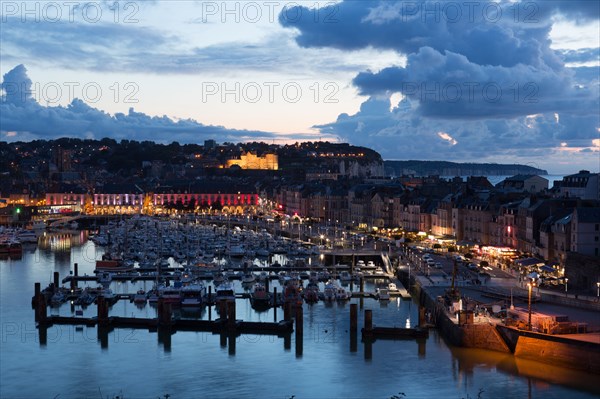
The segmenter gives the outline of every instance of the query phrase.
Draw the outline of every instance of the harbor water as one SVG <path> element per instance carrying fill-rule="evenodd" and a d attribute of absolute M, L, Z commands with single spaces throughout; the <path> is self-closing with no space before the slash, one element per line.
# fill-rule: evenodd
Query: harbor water
<path fill-rule="evenodd" d="M 167 394 L 171 398 L 390 398 L 394 396 L 406 398 L 597 398 L 600 394 L 597 376 L 535 362 L 516 359 L 510 354 L 451 347 L 433 329 L 426 340 L 377 340 L 372 343 L 361 343 L 360 332 L 355 346 L 351 341 L 349 311 L 351 302 L 359 304 L 359 329 L 363 323 L 364 310 L 372 309 L 374 325 L 403 327 L 418 324 L 418 305 L 410 300 L 393 299 L 388 302 L 357 298 L 345 303 L 303 305 L 304 335 L 299 350 L 294 332 L 286 338 L 268 335 L 241 335 L 237 337 L 223 337 L 218 334 L 179 331 L 168 337 L 142 329 L 113 329 L 103 344 L 99 340 L 97 328 L 56 325 L 48 328 L 45 345 L 41 343 L 31 306 L 34 284 L 40 281 L 43 288 L 51 281 L 54 272 L 59 272 L 61 280 L 72 272 L 74 263 L 79 265 L 79 275 L 93 275 L 95 260 L 101 257 L 104 250 L 88 240 L 85 231 L 60 234 L 46 233 L 37 246 L 24 247 L 21 257 L 0 259 L 0 318 L 2 326 L 0 362 L 0 398 L 163 398 Z M 283 319 L 282 309 L 255 312 L 247 299 L 237 299 L 237 319 L 270 322 Z M 156 308 L 149 305 L 141 306 L 121 299 L 110 308 L 110 316 L 137 317 L 157 317 Z M 111 287 L 115 293 L 133 293 L 139 289 L 150 289 L 153 282 L 112 282 Z M 76 308 L 65 302 L 62 306 L 49 308 L 47 313 L 72 317 Z M 214 308 L 190 316 L 205 319 L 218 317 Z M 94 304 L 82 310 L 85 317 L 97 316 Z M 235 281 L 236 292 L 244 292 L 240 282 Z M 374 282 L 365 285 L 365 290 L 374 290 Z M 80 285 L 97 286 L 89 281 Z"/>

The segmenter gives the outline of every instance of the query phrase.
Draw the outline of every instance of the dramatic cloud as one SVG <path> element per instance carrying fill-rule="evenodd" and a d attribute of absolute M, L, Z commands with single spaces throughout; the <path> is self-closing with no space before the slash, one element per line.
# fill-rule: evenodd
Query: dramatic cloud
<path fill-rule="evenodd" d="M 565 114 L 546 113 L 508 119 L 464 120 L 447 120 L 421 117 L 417 111 L 418 103 L 407 98 L 403 100 L 390 110 L 389 99 L 381 97 L 371 97 L 362 104 L 360 111 L 353 115 L 341 114 L 335 122 L 314 127 L 327 134 L 338 136 L 340 140 L 370 147 L 380 152 L 384 159 L 428 159 L 433 160 L 446 159 L 459 161 L 464 160 L 484 159 L 498 162 L 505 159 L 514 159 L 521 157 L 532 160 L 537 158 L 545 160 L 562 145 L 562 151 L 584 152 L 594 148 L 598 135 L 598 115 L 576 116 Z"/>
<path fill-rule="evenodd" d="M 387 68 L 375 74 L 370 72 L 360 73 L 354 80 L 354 84 L 361 89 L 362 94 L 380 94 L 388 92 L 400 92 L 414 100 L 418 100 L 420 105 L 418 110 L 423 116 L 453 118 L 479 118 L 510 117 L 545 112 L 565 112 L 590 113 L 599 108 L 597 84 L 590 88 L 576 87 L 572 79 L 573 72 L 562 67 L 558 72 L 546 66 L 538 68 L 523 64 L 519 64 L 512 67 L 481 65 L 470 62 L 465 56 L 447 51 L 444 55 L 429 47 L 423 47 L 415 54 L 409 55 L 406 68 L 396 67 Z"/>
<path fill-rule="evenodd" d="M 440 52 L 447 50 L 464 55 L 472 62 L 484 65 L 499 65 L 509 67 L 521 63 L 529 65 L 557 65 L 560 61 L 554 53 L 549 51 L 547 38 L 552 24 L 538 15 L 541 11 L 535 2 L 516 3 L 433 1 L 345 1 L 333 6 L 330 14 L 322 10 L 315 19 L 315 9 L 299 6 L 280 14 L 280 23 L 285 27 L 296 28 L 300 31 L 296 39 L 299 45 L 306 47 L 329 47 L 354 50 L 370 46 L 383 49 L 392 49 L 406 54 L 416 52 L 422 47 L 430 47 Z M 531 4 L 538 8 L 530 10 Z"/>
<path fill-rule="evenodd" d="M 348 1 L 332 5 L 329 14 L 300 6 L 279 15 L 281 26 L 295 28 L 298 45 L 306 47 L 342 49 L 351 52 L 362 48 L 391 49 L 407 56 L 406 65 L 391 65 L 381 70 L 360 72 L 352 81 L 360 93 L 370 97 L 355 115 L 341 114 L 335 122 L 317 126 L 323 133 L 335 134 L 345 141 L 373 147 L 385 157 L 398 159 L 415 158 L 460 160 L 546 157 L 550 154 L 584 153 L 595 151 L 600 125 L 600 105 L 598 48 L 557 51 L 551 48 L 550 32 L 556 20 L 568 20 L 577 24 L 598 23 L 600 3 L 595 1 L 454 2 L 450 1 Z M 388 99 L 401 93 L 404 99 L 391 110 Z M 329 20 L 314 18 L 328 14 Z M 564 64 L 580 65 L 571 69 Z"/>
<path fill-rule="evenodd" d="M 19 65 L 5 74 L 1 87 L 4 93 L 0 99 L 0 139 L 16 140 L 51 139 L 61 137 L 99 138 L 108 137 L 119 139 L 129 139 L 163 141 L 198 142 L 217 137 L 224 141 L 240 141 L 260 139 L 267 140 L 278 136 L 272 133 L 256 131 L 227 129 L 221 126 L 207 126 L 190 119 L 175 121 L 167 117 L 152 117 L 130 109 L 128 114 L 117 113 L 113 116 L 92 107 L 78 99 L 74 99 L 68 106 L 47 107 L 39 105 L 31 96 L 31 82 L 23 65 Z"/>

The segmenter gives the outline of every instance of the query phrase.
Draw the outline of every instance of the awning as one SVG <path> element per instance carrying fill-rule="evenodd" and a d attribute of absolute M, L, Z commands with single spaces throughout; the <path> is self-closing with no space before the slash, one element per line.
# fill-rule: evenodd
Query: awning
<path fill-rule="evenodd" d="M 544 265 L 540 267 L 540 271 L 552 273 L 553 272 L 555 272 L 555 269 L 547 265 Z"/>
<path fill-rule="evenodd" d="M 515 261 L 514 263 L 520 266 L 533 266 L 542 265 L 545 263 L 541 260 L 536 258 L 527 258 L 523 259 L 520 259 Z"/>

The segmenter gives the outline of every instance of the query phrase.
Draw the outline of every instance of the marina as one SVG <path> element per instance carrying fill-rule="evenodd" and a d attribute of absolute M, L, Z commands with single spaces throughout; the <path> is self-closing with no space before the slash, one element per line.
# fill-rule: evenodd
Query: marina
<path fill-rule="evenodd" d="M 368 277 L 348 278 L 342 271 L 350 272 L 350 264 L 320 264 L 320 256 L 316 255 L 309 266 L 284 266 L 293 258 L 277 257 L 272 260 L 284 265 L 271 267 L 239 260 L 215 267 L 212 273 L 186 273 L 191 267 L 168 258 L 168 264 L 158 277 L 161 282 L 174 289 L 176 282 L 200 292 L 200 302 L 186 307 L 182 290 L 178 300 L 167 305 L 159 293 L 153 294 L 158 275 L 142 275 L 153 271 L 131 269 L 108 274 L 96 273 L 96 261 L 104 256 L 106 248 L 77 236 L 76 246 L 56 243 L 55 250 L 31 247 L 23 253 L 21 260 L 2 260 L 2 318 L 18 322 L 5 328 L 3 338 L 17 348 L 55 353 L 59 364 L 71 364 L 70 356 L 64 357 L 60 353 L 80 352 L 84 355 L 94 355 L 104 367 L 119 360 L 126 371 L 138 363 L 122 359 L 120 353 L 147 363 L 154 369 L 146 351 L 167 361 L 175 355 L 179 362 L 166 375 L 172 375 L 183 367 L 192 367 L 196 356 L 226 364 L 201 371 L 204 377 L 218 380 L 230 361 L 244 362 L 246 375 L 254 366 L 254 358 L 260 354 L 269 354 L 270 365 L 260 365 L 257 372 L 277 374 L 291 363 L 310 366 L 315 369 L 302 372 L 306 377 L 318 373 L 328 381 L 347 377 L 352 371 L 338 368 L 330 356 L 339 356 L 362 372 L 378 371 L 370 390 L 377 392 L 376 397 L 388 397 L 400 389 L 422 393 L 424 388 L 433 395 L 446 395 L 456 391 L 474 394 L 494 381 L 517 378 L 516 392 L 527 392 L 529 382 L 537 389 L 539 376 L 529 381 L 536 373 L 519 363 L 520 371 L 493 373 L 477 368 L 458 373 L 469 382 L 457 390 L 452 372 L 446 367 L 457 361 L 460 369 L 469 362 L 465 358 L 455 357 L 438 334 L 426 320 L 425 313 L 395 276 L 375 274 L 375 268 Z M 246 383 L 226 391 L 209 389 L 210 397 L 229 397 L 240 390 L 251 390 L 255 394 L 271 397 L 273 392 L 290 396 L 299 391 L 310 397 L 337 396 L 341 390 L 350 397 L 364 388 L 350 382 L 346 385 L 317 384 L 314 388 L 294 382 L 262 390 Z M 189 384 L 166 382 L 145 384 L 131 376 L 116 379 L 102 391 L 132 393 L 132 384 L 150 395 L 161 392 L 180 397 L 197 396 L 201 391 Z M 400 352 L 403 361 L 417 366 L 417 374 L 442 369 L 442 383 L 429 388 L 412 384 L 417 375 L 406 367 L 394 372 L 403 387 L 383 376 L 398 362 Z M 291 280 L 303 288 L 304 300 L 300 306 L 285 301 L 285 288 Z M 66 378 L 53 384 L 56 392 L 80 392 L 79 396 L 92 392 L 94 387 L 75 386 Z M 252 298 L 258 283 L 269 300 L 257 307 Z M 230 292 L 225 300 L 217 300 L 217 289 L 227 279 Z M 352 269 L 358 267 L 360 273 L 368 272 L 367 260 L 378 261 L 370 253 L 364 263 L 357 260 Z M 582 391 L 586 374 L 576 392 L 580 397 L 593 397 L 594 388 Z M 553 392 L 566 394 L 572 391 L 567 385 L 553 387 Z M 325 287 L 333 282 L 333 299 L 325 299 Z M 347 291 L 347 298 L 340 300 L 334 297 L 339 287 Z M 242 278 L 250 272 L 255 282 L 243 284 Z M 500 358 L 492 352 L 485 362 L 499 362 Z M 2 361 L 2 376 L 10 376 L 11 372 Z M 389 290 L 389 299 L 376 298 L 383 290 Z M 45 303 L 42 307 L 35 297 L 37 290 Z M 18 362 L 26 364 L 34 360 L 26 356 Z M 62 298 L 51 303 L 55 293 L 62 293 Z M 3 351 L 10 356 L 15 349 L 4 347 Z M 30 293 L 27 300 L 23 301 L 23 292 Z M 192 350 L 193 358 L 183 353 Z M 95 369 L 101 376 L 105 369 Z"/>

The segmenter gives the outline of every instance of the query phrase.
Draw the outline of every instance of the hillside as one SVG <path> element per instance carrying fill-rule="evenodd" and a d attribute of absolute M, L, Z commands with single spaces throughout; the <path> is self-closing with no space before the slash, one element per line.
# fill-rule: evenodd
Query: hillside
<path fill-rule="evenodd" d="M 459 163 L 443 161 L 420 161 L 416 160 L 400 161 L 391 161 L 385 160 L 384 164 L 386 175 L 400 176 L 405 175 L 426 176 L 430 175 L 449 176 L 487 176 L 527 174 L 542 175 L 548 175 L 547 171 L 526 165 L 512 164 L 478 163 Z"/>

